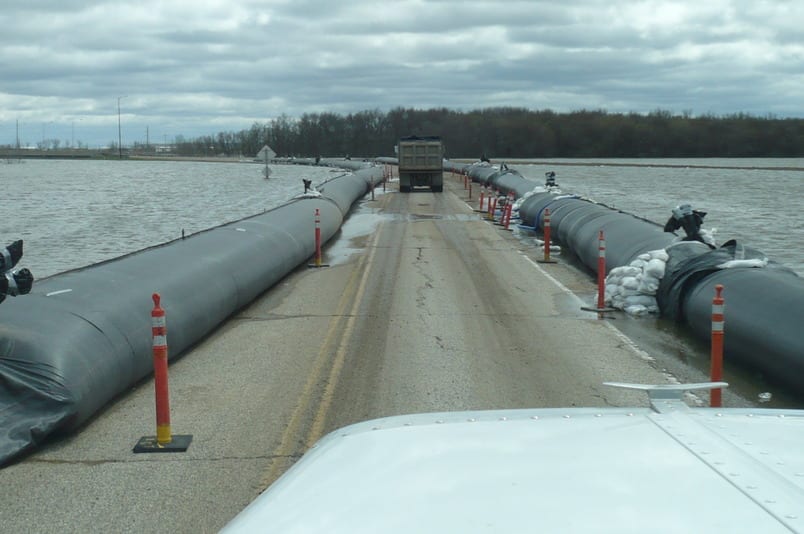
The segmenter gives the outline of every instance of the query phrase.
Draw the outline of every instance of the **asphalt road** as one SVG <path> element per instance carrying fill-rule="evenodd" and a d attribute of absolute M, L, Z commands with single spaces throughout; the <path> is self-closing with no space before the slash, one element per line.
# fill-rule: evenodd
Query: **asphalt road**
<path fill-rule="evenodd" d="M 564 265 L 540 265 L 535 261 L 541 253 L 473 211 L 462 183 L 448 178 L 444 194 L 387 192 L 361 203 L 323 259 L 331 265 L 318 269 L 301 267 L 170 366 L 172 433 L 193 435 L 193 442 L 185 453 L 134 454 L 131 449 L 142 436 L 155 434 L 153 382 L 147 380 L 121 397 L 74 435 L 58 437 L 43 449 L 0 471 L 0 532 L 216 532 L 327 432 L 354 422 L 382 416 L 427 411 L 530 407 L 646 405 L 642 395 L 603 386 L 604 381 L 665 383 L 673 377 L 606 320 L 580 309 L 579 295 L 590 292 L 590 278 Z"/>

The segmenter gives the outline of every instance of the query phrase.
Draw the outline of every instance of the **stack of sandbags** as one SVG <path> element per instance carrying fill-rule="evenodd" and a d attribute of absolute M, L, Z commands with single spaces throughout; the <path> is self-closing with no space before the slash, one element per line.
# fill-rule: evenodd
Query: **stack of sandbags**
<path fill-rule="evenodd" d="M 664 275 L 668 254 L 664 249 L 660 249 L 641 254 L 627 266 L 619 267 L 611 270 L 605 281 L 605 301 L 607 305 L 619 309 L 633 315 L 642 315 L 659 312 L 655 296 L 661 279 Z"/>

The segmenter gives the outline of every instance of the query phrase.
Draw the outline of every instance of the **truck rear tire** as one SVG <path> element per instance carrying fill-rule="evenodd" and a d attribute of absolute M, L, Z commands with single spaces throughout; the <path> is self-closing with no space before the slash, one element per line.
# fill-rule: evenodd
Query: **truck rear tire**
<path fill-rule="evenodd" d="M 410 186 L 400 186 L 400 192 L 405 193 L 409 193 L 411 189 Z"/>
<path fill-rule="evenodd" d="M 440 186 L 431 186 L 431 191 L 434 192 L 443 192 L 443 185 L 438 185 Z"/>

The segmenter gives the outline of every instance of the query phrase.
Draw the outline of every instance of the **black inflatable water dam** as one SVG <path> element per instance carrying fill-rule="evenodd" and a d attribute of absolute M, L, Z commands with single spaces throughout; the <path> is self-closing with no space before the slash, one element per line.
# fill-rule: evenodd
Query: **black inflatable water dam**
<path fill-rule="evenodd" d="M 152 294 L 159 291 L 166 314 L 171 359 L 176 357 L 301 264 L 315 253 L 314 211 L 319 209 L 322 242 L 326 242 L 336 233 L 352 205 L 382 179 L 382 168 L 361 163 L 337 162 L 337 166 L 356 170 L 318 185 L 321 197 L 299 198 L 267 212 L 112 260 L 38 281 L 29 295 L 7 299 L 0 307 L 0 466 L 53 433 L 73 430 L 121 392 L 152 373 L 151 320 Z"/>
<path fill-rule="evenodd" d="M 791 270 L 772 261 L 762 268 L 743 267 L 719 268 L 727 260 L 765 257 L 761 252 L 751 250 L 738 243 L 731 242 L 712 252 L 705 245 L 690 252 L 689 247 L 675 245 L 667 249 L 670 257 L 657 297 L 663 315 L 687 326 L 694 335 L 707 343 L 710 338 L 712 305 L 716 285 L 723 284 L 725 301 L 725 341 L 724 358 L 728 361 L 738 361 L 760 371 L 774 381 L 785 384 L 797 395 L 804 395 L 804 335 L 801 331 L 804 320 L 804 280 Z M 499 170 L 484 165 L 464 165 L 445 162 L 445 170 L 468 174 L 473 181 L 496 188 L 503 194 L 514 193 L 517 198 L 525 197 L 520 204 L 519 215 L 526 225 L 542 228 L 545 207 L 550 209 L 552 236 L 569 249 L 592 271 L 597 271 L 599 230 L 605 234 L 607 272 L 616 267 L 627 265 L 641 254 L 654 250 L 666 248 L 675 241 L 675 235 L 664 232 L 660 225 L 575 196 L 550 192 L 543 187 L 544 183 L 526 178 L 514 170 Z"/>

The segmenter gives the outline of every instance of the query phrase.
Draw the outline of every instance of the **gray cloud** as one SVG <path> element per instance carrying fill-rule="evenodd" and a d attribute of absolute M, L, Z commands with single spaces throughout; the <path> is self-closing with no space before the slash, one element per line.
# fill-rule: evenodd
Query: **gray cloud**
<path fill-rule="evenodd" d="M 494 106 L 512 106 L 569 111 L 585 108 L 644 113 L 661 108 L 673 112 L 774 114 L 785 117 L 802 117 L 801 89 L 804 85 L 804 48 L 799 29 L 804 21 L 804 4 L 795 0 L 768 2 L 728 0 L 693 1 L 631 0 L 500 1 L 400 0 L 394 2 L 309 0 L 164 2 L 153 0 L 102 2 L 62 0 L 4 6 L 0 16 L 0 144 L 13 143 L 16 120 L 22 123 L 23 141 L 34 143 L 44 137 L 75 138 L 94 145 L 116 141 L 118 96 L 126 143 L 145 140 L 146 127 L 153 140 L 242 129 L 277 116 L 329 111 L 346 113 L 368 109 L 446 107 L 465 110 Z"/>

